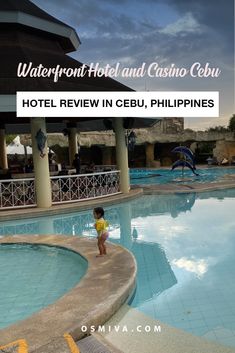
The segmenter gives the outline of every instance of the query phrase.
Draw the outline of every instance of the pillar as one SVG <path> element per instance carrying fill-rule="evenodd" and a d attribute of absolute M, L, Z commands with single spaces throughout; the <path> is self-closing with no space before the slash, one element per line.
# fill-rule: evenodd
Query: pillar
<path fill-rule="evenodd" d="M 52 205 L 51 190 L 51 184 L 50 180 L 49 167 L 47 147 L 47 142 L 44 150 L 45 155 L 43 158 L 40 156 L 40 152 L 37 147 L 36 134 L 40 128 L 46 136 L 46 125 L 45 118 L 31 118 L 31 134 L 33 154 L 33 158 L 35 178 L 35 186 L 37 203 L 37 207 L 44 208 L 48 208 Z"/>
<path fill-rule="evenodd" d="M 145 146 L 146 162 L 146 167 L 150 168 L 153 167 L 154 161 L 154 144 L 147 143 Z"/>
<path fill-rule="evenodd" d="M 78 153 L 78 149 L 77 134 L 77 128 L 75 127 L 71 127 L 69 130 L 69 135 L 68 139 L 69 145 L 69 159 L 70 165 L 71 167 L 74 159 L 75 154 Z"/>
<path fill-rule="evenodd" d="M 6 141 L 5 130 L 4 128 L 0 128 L 0 168 L 4 169 L 8 169 L 7 151 L 6 150 Z"/>
<path fill-rule="evenodd" d="M 129 173 L 128 162 L 128 153 L 126 143 L 125 133 L 125 129 L 123 127 L 123 119 L 121 118 L 115 118 L 114 124 L 115 126 L 116 149 L 116 156 L 117 166 L 120 171 L 120 186 L 121 192 L 125 193 L 129 193 L 130 187 Z"/>

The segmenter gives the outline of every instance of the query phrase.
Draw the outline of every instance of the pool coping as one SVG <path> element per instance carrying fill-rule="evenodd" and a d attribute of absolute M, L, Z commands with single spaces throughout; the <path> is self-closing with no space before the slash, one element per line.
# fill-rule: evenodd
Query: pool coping
<path fill-rule="evenodd" d="M 136 189 L 139 190 L 140 188 L 143 189 L 143 194 L 157 194 L 161 195 L 165 194 L 194 193 L 199 193 L 211 191 L 222 190 L 230 189 L 235 188 L 235 181 L 223 181 L 225 182 L 208 183 L 198 184 L 200 183 L 186 184 L 178 184 L 174 183 L 160 184 L 156 185 L 152 184 L 148 185 L 144 184 L 140 184 L 136 185 Z"/>
<path fill-rule="evenodd" d="M 136 261 L 133 255 L 126 249 L 119 245 L 113 244 L 108 242 L 108 255 L 101 258 L 96 258 L 97 248 L 95 239 L 79 237 L 56 236 L 54 235 L 47 236 L 25 235 L 27 236 L 11 236 L 0 239 L 0 244 L 36 244 L 54 246 L 70 250 L 79 254 L 88 261 L 88 268 L 86 274 L 77 285 L 54 303 L 37 312 L 29 317 L 10 326 L 0 330 L 0 346 L 21 339 L 26 339 L 29 346 L 29 353 L 37 350 L 53 341 L 62 337 L 65 332 L 71 334 L 74 340 L 78 340 L 86 334 L 80 329 L 84 324 L 86 327 L 97 326 L 103 324 L 124 304 L 131 295 L 135 287 L 135 283 L 137 268 Z"/>
<path fill-rule="evenodd" d="M 58 205 L 54 205 L 49 208 L 22 208 L 6 210 L 0 210 L 0 221 L 17 220 L 28 218 L 36 218 L 46 216 L 50 216 L 68 213 L 71 212 L 76 212 L 76 211 L 80 212 L 88 209 L 92 209 L 93 207 L 97 207 L 97 205 L 107 206 L 131 200 L 141 196 L 143 192 L 142 188 L 134 188 L 127 194 L 119 193 L 121 194 L 106 196 L 98 199 L 84 200 L 71 203 L 62 204 Z"/>

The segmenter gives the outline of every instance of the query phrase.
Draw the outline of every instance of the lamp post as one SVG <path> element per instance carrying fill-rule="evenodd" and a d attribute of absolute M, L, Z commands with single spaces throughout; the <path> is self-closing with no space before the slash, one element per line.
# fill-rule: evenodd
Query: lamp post
<path fill-rule="evenodd" d="M 128 150 L 130 151 L 134 151 L 134 149 L 136 142 L 136 135 L 134 131 L 132 130 L 129 134 L 127 131 L 127 142 Z"/>

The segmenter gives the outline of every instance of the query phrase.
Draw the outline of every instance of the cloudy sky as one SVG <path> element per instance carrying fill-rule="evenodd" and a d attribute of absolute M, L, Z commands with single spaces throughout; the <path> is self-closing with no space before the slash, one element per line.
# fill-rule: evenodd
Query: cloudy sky
<path fill-rule="evenodd" d="M 76 29 L 82 43 L 78 51 L 71 55 L 84 63 L 99 62 L 102 66 L 108 63 L 112 65 L 119 61 L 125 67 L 138 67 L 145 61 L 148 65 L 152 62 L 158 62 L 160 66 L 165 67 L 173 63 L 178 67 L 190 67 L 196 60 L 204 66 L 207 62 L 213 67 L 219 67 L 222 71 L 220 77 L 211 79 L 205 78 L 189 78 L 191 77 L 169 79 L 161 78 L 123 79 L 119 80 L 137 90 L 220 90 L 220 118 L 208 119 L 201 119 L 193 118 L 185 120 L 185 127 L 202 129 L 215 125 L 227 125 L 229 118 L 234 112 L 234 19 L 233 0 L 118 0 L 33 0 L 33 2 L 54 16 L 72 26 Z"/>

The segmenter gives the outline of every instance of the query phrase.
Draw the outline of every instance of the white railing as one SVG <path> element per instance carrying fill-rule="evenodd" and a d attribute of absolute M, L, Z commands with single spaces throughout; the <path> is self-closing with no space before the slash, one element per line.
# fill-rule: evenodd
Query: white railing
<path fill-rule="evenodd" d="M 99 173 L 83 174 L 77 175 L 57 176 L 51 177 L 52 199 L 52 204 L 66 203 L 88 199 L 92 199 L 115 194 L 120 193 L 120 171 L 115 171 L 103 172 Z"/>
<path fill-rule="evenodd" d="M 0 180 L 0 209 L 10 209 L 15 208 L 32 207 L 36 205 L 35 194 L 34 179 L 30 178 L 25 179 L 18 179 Z"/>
<path fill-rule="evenodd" d="M 120 171 L 113 171 L 88 174 L 57 176 L 50 177 L 51 181 L 52 197 L 52 203 L 55 204 L 66 203 L 89 199 L 99 198 L 104 196 L 113 195 L 120 193 Z M 35 207 L 36 205 L 35 186 L 34 179 L 30 178 L 18 179 L 0 180 L 0 209 L 10 209 L 28 207 Z"/>

